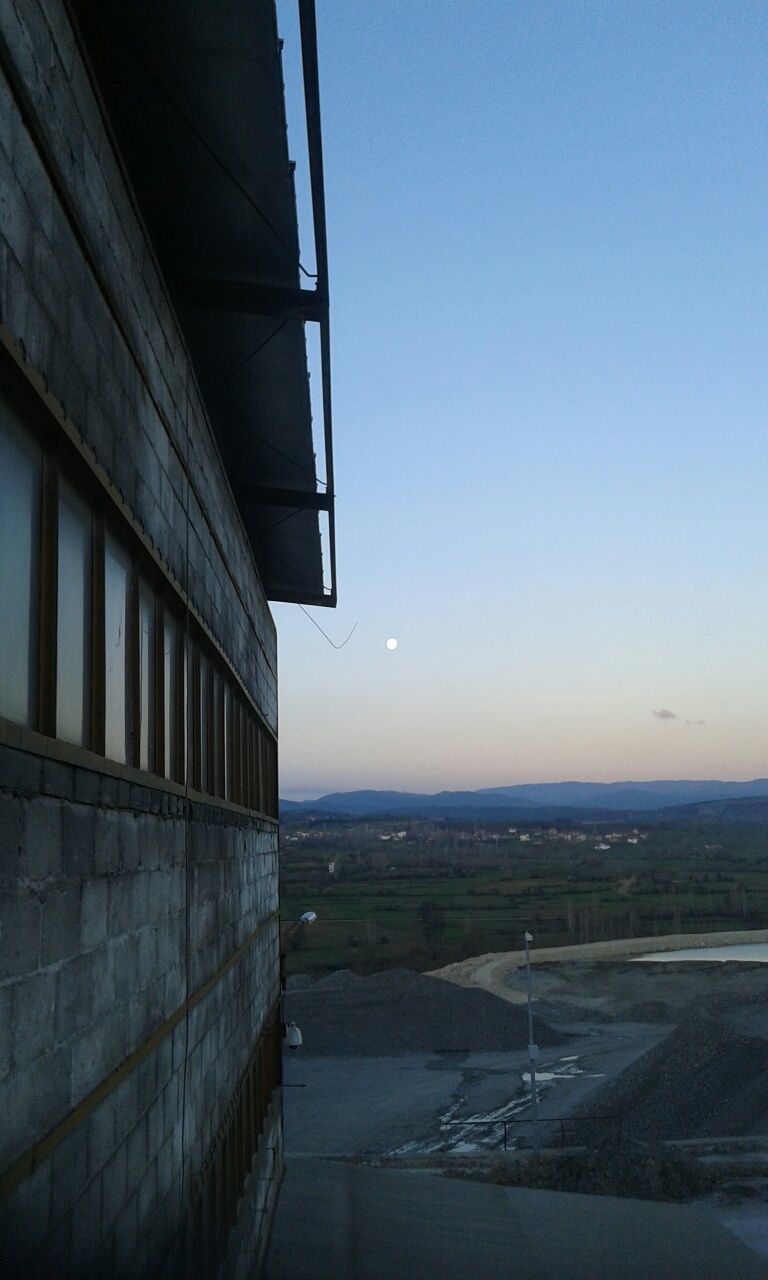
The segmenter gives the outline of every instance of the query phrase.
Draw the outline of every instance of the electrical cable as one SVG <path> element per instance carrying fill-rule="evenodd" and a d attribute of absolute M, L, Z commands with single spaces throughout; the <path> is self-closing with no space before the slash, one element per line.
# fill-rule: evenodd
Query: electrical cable
<path fill-rule="evenodd" d="M 358 625 L 357 620 L 345 640 L 341 644 L 336 644 L 316 621 L 303 605 L 299 603 L 298 607 L 320 632 L 331 646 L 336 650 L 343 649 L 352 637 Z"/>

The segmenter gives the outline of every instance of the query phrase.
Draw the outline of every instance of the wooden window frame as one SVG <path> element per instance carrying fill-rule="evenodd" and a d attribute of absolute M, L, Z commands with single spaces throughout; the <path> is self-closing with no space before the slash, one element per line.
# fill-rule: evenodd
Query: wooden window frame
<path fill-rule="evenodd" d="M 165 709 L 165 608 L 163 596 L 160 591 L 155 590 L 155 677 L 154 686 L 155 708 L 154 737 L 154 754 L 155 774 L 166 777 L 165 758 L 165 740 L 166 736 Z"/>
<path fill-rule="evenodd" d="M 6 390 L 22 426 L 38 444 L 41 462 L 37 537 L 31 561 L 35 576 L 36 639 L 30 658 L 37 668 L 29 674 L 33 705 L 27 725 L 2 720 L 0 736 L 14 741 L 29 734 L 31 740 L 55 743 L 51 756 L 73 758 L 82 750 L 87 768 L 97 756 L 109 774 L 131 769 L 147 778 L 189 786 L 200 793 L 275 818 L 277 810 L 272 791 L 274 742 L 265 720 L 241 686 L 222 649 L 199 620 L 193 607 L 169 575 L 129 510 L 58 407 L 6 345 L 0 369 L 12 364 Z M 59 484 L 64 475 L 91 511 L 89 641 L 91 658 L 84 672 L 84 743 L 68 743 L 57 738 Z M 105 550 L 107 530 L 127 557 L 129 568 L 126 592 L 125 764 L 105 756 L 106 667 L 105 640 Z M 146 582 L 153 596 L 153 635 L 150 704 L 153 714 L 146 769 L 141 767 L 141 583 Z M 166 616 L 175 622 L 176 663 L 169 705 L 175 735 L 166 771 L 165 665 L 164 658 Z M 201 737 L 200 653 L 205 655 L 207 669 L 205 737 Z M 201 791 L 201 763 L 205 755 L 206 792 Z"/>
<path fill-rule="evenodd" d="M 58 505 L 59 471 L 56 444 L 44 438 L 41 451 L 41 486 L 37 543 L 33 555 L 37 562 L 38 595 L 37 602 L 37 680 L 35 713 L 32 720 L 38 731 L 50 737 L 56 738 L 57 696 L 58 568 Z"/>
<path fill-rule="evenodd" d="M 94 512 L 92 531 L 92 580 L 91 625 L 91 739 L 93 751 L 105 757 L 106 705 L 105 672 L 105 525 L 103 509 L 97 508 Z"/>
<path fill-rule="evenodd" d="M 140 768 L 141 728 L 141 677 L 140 609 L 139 586 L 140 576 L 137 556 L 131 555 L 130 568 L 126 597 L 126 760 L 136 768 Z"/>

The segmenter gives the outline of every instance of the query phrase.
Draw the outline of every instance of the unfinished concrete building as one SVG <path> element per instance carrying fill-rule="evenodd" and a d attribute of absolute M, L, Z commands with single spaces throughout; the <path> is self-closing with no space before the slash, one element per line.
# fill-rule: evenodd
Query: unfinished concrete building
<path fill-rule="evenodd" d="M 13 1275 L 129 1277 L 242 1275 L 258 1266 L 281 1173 L 276 646 L 268 599 L 331 605 L 335 601 L 326 268 L 314 15 L 311 0 L 299 3 L 316 272 L 300 262 L 294 177 L 288 153 L 281 55 L 273 0 L 12 0 L 0 10 L 0 1154 L 4 1264 Z M 318 491 L 304 328 L 319 325 L 327 491 Z"/>

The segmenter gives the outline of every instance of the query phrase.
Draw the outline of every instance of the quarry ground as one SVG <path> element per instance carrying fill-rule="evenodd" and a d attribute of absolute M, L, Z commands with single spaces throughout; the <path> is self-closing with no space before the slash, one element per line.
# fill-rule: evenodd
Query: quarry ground
<path fill-rule="evenodd" d="M 505 1119 L 509 1148 L 527 1148 L 534 1141 L 527 1070 L 524 976 L 515 954 L 464 961 L 441 976 L 392 971 L 365 978 L 339 972 L 317 982 L 293 977 L 286 998 L 286 1014 L 301 1026 L 306 1046 L 286 1062 L 285 1118 L 287 1152 L 366 1160 L 454 1162 L 464 1154 L 499 1152 L 503 1148 Z M 652 1143 L 662 1140 L 694 1140 L 768 1134 L 768 972 L 765 964 L 702 962 L 641 963 L 616 953 L 615 943 L 599 946 L 537 956 L 534 975 L 540 1114 L 546 1145 L 583 1143 L 612 1130 L 619 1115 L 625 1140 Z M 760 1176 L 763 1153 L 735 1168 L 733 1180 L 707 1201 L 720 1220 L 768 1258 L 768 1169 Z M 652 939 L 659 951 L 667 940 Z"/>

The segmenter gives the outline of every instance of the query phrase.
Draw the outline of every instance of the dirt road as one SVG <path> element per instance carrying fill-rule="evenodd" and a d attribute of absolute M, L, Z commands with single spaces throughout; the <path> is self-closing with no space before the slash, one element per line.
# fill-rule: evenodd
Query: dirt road
<path fill-rule="evenodd" d="M 532 951 L 532 960 L 537 965 L 549 962 L 582 961 L 618 961 L 652 952 L 685 948 L 730 945 L 753 942 L 768 942 L 768 930 L 749 930 L 692 935 L 685 934 L 618 940 L 536 950 Z M 510 952 L 488 953 L 451 964 L 432 972 L 432 976 L 439 977 L 465 987 L 479 987 L 513 1003 L 522 1003 L 525 999 L 525 992 L 510 985 L 509 975 L 524 964 L 524 950 Z"/>

